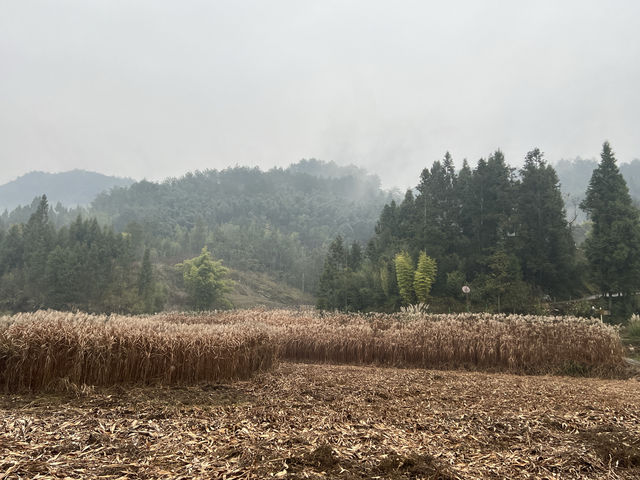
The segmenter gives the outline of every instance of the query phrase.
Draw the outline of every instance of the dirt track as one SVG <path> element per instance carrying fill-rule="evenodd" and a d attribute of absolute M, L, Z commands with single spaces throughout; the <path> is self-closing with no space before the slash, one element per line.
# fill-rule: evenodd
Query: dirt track
<path fill-rule="evenodd" d="M 58 395 L 22 396 L 0 396 L 0 478 L 224 478 L 377 478 L 594 478 L 640 478 L 640 382 L 559 377 L 533 377 L 477 373 L 293 364 L 284 363 L 271 373 L 262 374 L 247 382 L 179 388 L 115 388 Z"/>

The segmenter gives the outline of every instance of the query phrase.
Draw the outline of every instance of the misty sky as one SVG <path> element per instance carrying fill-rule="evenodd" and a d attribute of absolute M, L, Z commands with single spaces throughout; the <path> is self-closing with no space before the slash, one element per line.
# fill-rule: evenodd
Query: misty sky
<path fill-rule="evenodd" d="M 603 140 L 610 140 L 620 162 L 640 157 L 640 1 L 370 1 L 224 1 L 102 0 L 0 1 L 0 184 L 31 170 L 59 171 L 80 167 L 121 176 L 155 179 L 183 174 L 188 170 L 243 165 L 284 166 L 306 157 L 360 165 L 380 175 L 385 186 L 414 186 L 420 170 L 450 150 L 459 165 L 466 156 L 472 163 L 500 147 L 511 164 L 519 165 L 525 152 L 538 145 L 550 159 L 598 156 Z"/>

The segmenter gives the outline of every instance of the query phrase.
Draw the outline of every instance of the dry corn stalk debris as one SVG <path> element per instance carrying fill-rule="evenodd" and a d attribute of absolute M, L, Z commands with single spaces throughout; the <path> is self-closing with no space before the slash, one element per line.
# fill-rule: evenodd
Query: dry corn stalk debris
<path fill-rule="evenodd" d="M 550 376 L 527 376 L 493 373 L 282 363 L 270 371 L 228 385 L 205 383 L 189 386 L 115 387 L 72 390 L 63 394 L 0 395 L 0 478 L 204 479 L 215 478 L 240 479 L 288 478 L 293 479 L 489 479 L 640 479 L 640 381 Z"/>

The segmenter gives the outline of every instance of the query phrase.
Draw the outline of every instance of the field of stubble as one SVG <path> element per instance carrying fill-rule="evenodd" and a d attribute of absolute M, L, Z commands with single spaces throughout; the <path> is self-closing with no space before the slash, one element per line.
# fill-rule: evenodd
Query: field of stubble
<path fill-rule="evenodd" d="M 492 373 L 281 363 L 272 370 L 256 374 L 249 380 L 225 384 L 209 383 L 187 386 L 72 388 L 67 393 L 0 395 L 0 478 L 102 478 L 107 479 L 168 478 L 268 478 L 411 479 L 541 478 L 640 479 L 640 381 L 552 376 L 527 376 Z"/>

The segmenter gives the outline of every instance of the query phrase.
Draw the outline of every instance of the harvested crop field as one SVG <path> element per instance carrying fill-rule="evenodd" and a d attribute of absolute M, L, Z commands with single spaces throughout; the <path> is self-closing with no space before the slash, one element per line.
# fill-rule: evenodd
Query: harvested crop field
<path fill-rule="evenodd" d="M 232 383 L 182 386 L 86 388 L 59 394 L 0 395 L 0 478 L 298 478 L 378 478 L 403 479 L 545 478 L 640 479 L 640 381 L 426 370 L 282 363 L 273 370 L 257 374 L 250 380 Z"/>

